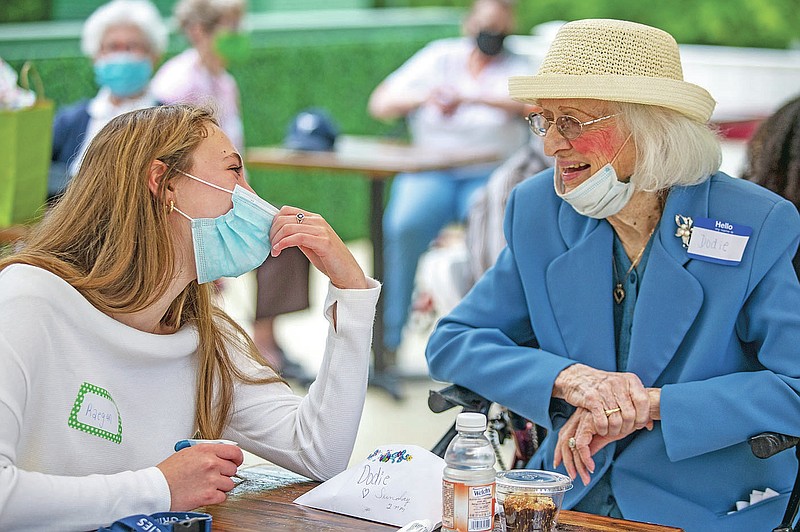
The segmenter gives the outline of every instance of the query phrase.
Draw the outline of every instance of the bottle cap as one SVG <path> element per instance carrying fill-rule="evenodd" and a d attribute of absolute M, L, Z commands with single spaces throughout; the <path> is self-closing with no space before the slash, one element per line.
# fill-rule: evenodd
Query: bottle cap
<path fill-rule="evenodd" d="M 482 432 L 486 430 L 487 424 L 487 420 L 485 415 L 481 413 L 461 413 L 457 415 L 456 424 L 456 430 L 459 431 L 475 432 L 479 431 Z"/>

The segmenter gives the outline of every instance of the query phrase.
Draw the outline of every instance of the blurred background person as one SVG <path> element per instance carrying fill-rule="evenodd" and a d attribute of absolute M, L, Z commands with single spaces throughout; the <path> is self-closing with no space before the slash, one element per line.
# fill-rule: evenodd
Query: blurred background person
<path fill-rule="evenodd" d="M 519 149 L 492 173 L 486 186 L 477 195 L 468 215 L 466 229 L 466 239 L 469 262 L 469 283 L 470 287 L 494 264 L 501 251 L 507 245 L 503 229 L 503 223 L 506 204 L 512 189 L 526 179 L 553 165 L 553 158 L 545 155 L 541 137 L 531 136 L 529 142 Z"/>
<path fill-rule="evenodd" d="M 218 114 L 222 129 L 240 151 L 244 149 L 244 139 L 238 88 L 236 81 L 226 68 L 229 64 L 242 58 L 247 52 L 247 36 L 240 31 L 241 22 L 246 9 L 245 0 L 181 0 L 175 4 L 174 13 L 176 20 L 192 47 L 165 62 L 155 75 L 152 84 L 153 93 L 164 103 L 188 103 L 212 105 Z"/>
<path fill-rule="evenodd" d="M 454 227 L 441 233 L 420 260 L 416 275 L 411 323 L 425 327 L 432 325 L 438 318 L 450 312 L 461 300 L 477 281 L 495 262 L 506 243 L 503 228 L 505 206 L 512 189 L 526 179 L 553 165 L 553 158 L 545 155 L 541 138 L 532 135 L 529 141 L 515 152 L 492 172 L 486 185 L 476 192 L 463 229 Z"/>
<path fill-rule="evenodd" d="M 800 210 L 800 95 L 785 104 L 772 115 L 763 121 L 748 144 L 746 165 L 743 178 L 756 182 L 789 200 Z M 793 260 L 794 269 L 800 279 L 800 254 L 796 254 Z"/>
<path fill-rule="evenodd" d="M 54 120 L 52 159 L 48 182 L 48 197 L 52 199 L 62 193 L 71 177 L 75 175 L 88 145 L 97 132 L 113 118 L 126 112 L 155 105 L 159 102 L 149 89 L 151 77 L 168 43 L 168 30 L 156 7 L 149 0 L 112 0 L 92 13 L 83 26 L 81 40 L 81 50 L 93 60 L 95 77 L 99 90 L 95 98 L 82 100 L 59 110 Z"/>
<path fill-rule="evenodd" d="M 241 27 L 246 8 L 246 0 L 181 0 L 175 6 L 173 14 L 192 47 L 165 62 L 154 77 L 152 84 L 154 94 L 165 103 L 188 103 L 210 105 L 215 108 L 222 129 L 240 152 L 244 153 L 244 137 L 238 85 L 227 69 L 229 65 L 246 59 L 249 53 L 249 38 Z M 257 286 L 255 318 L 253 326 L 254 341 L 264 356 L 287 378 L 295 378 L 305 382 L 309 380 L 301 366 L 290 360 L 277 342 L 274 325 L 275 319 L 278 315 L 305 309 L 309 307 L 308 290 L 309 262 L 298 249 L 291 249 L 277 257 L 269 257 L 256 272 Z"/>
<path fill-rule="evenodd" d="M 504 38 L 515 30 L 513 3 L 502 0 L 476 0 L 464 22 L 462 38 L 436 40 L 423 48 L 380 84 L 370 96 L 369 111 L 374 117 L 384 120 L 407 118 L 412 143 L 434 150 L 494 149 L 502 156 L 510 154 L 525 142 L 527 133 L 521 118 L 525 106 L 510 99 L 507 92 L 507 77 L 527 72 L 530 68 L 527 60 L 512 53 L 504 47 Z M 420 257 L 431 241 L 447 223 L 465 219 L 474 193 L 485 184 L 495 165 L 478 165 L 456 169 L 397 175 L 393 180 L 389 202 L 384 218 L 385 307 L 384 318 L 384 348 L 391 352 L 398 348 L 410 306 L 416 269 Z"/>

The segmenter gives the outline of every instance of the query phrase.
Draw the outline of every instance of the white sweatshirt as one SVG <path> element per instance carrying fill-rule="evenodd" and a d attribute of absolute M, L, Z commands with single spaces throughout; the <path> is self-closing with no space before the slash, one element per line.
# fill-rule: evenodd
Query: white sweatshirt
<path fill-rule="evenodd" d="M 156 465 L 170 455 L 177 440 L 192 437 L 194 430 L 197 334 L 188 326 L 171 335 L 156 335 L 133 329 L 99 311 L 62 279 L 40 268 L 13 264 L 0 272 L 0 530 L 84 530 L 105 526 L 126 515 L 170 510 L 170 493 L 166 480 Z M 380 287 L 372 279 L 367 290 L 341 290 L 330 286 L 324 309 L 330 323 L 333 303 L 337 303 L 336 331 L 331 324 L 320 372 L 305 398 L 298 397 L 284 384 L 236 385 L 232 420 L 222 437 L 238 442 L 240 447 L 307 477 L 324 480 L 345 469 L 351 454 L 366 394 L 372 326 Z M 235 357 L 249 373 L 268 371 L 240 356 Z"/>

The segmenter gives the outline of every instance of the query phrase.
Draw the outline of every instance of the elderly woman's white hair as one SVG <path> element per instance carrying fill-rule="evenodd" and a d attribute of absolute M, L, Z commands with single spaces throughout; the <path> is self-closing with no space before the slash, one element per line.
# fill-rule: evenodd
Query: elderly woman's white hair
<path fill-rule="evenodd" d="M 719 170 L 722 161 L 721 148 L 717 133 L 712 126 L 692 119 L 677 111 L 652 105 L 615 102 L 621 115 L 621 121 L 625 123 L 636 146 L 637 156 L 631 182 L 636 189 L 654 192 L 668 189 L 673 186 L 690 186 L 702 182 Z"/>
<path fill-rule="evenodd" d="M 121 25 L 134 26 L 140 29 L 150 45 L 150 50 L 156 55 L 162 55 L 166 49 L 168 40 L 168 30 L 164 21 L 155 6 L 149 0 L 113 0 L 95 10 L 89 17 L 84 24 L 82 32 L 81 49 L 85 55 L 93 57 L 98 54 L 103 36 L 110 27 Z"/>

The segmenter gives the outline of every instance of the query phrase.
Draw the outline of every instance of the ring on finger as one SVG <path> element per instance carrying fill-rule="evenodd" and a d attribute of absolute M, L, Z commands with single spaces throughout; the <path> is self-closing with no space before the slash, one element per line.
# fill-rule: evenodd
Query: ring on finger
<path fill-rule="evenodd" d="M 299 212 L 294 216 L 296 216 L 296 220 L 298 224 L 302 224 L 304 220 L 305 217 L 303 213 Z"/>
<path fill-rule="evenodd" d="M 575 449 L 576 447 L 576 440 L 574 437 L 570 437 L 568 440 L 568 447 L 571 449 Z"/>
<path fill-rule="evenodd" d="M 613 414 L 619 412 L 621 412 L 621 408 L 619 407 L 614 408 L 605 410 L 604 409 L 604 414 L 608 417 Z"/>

